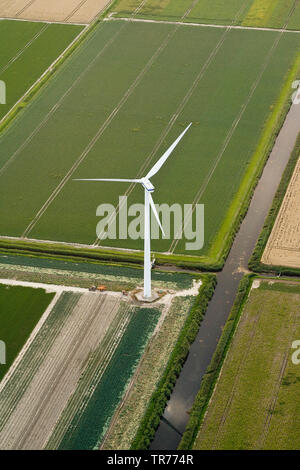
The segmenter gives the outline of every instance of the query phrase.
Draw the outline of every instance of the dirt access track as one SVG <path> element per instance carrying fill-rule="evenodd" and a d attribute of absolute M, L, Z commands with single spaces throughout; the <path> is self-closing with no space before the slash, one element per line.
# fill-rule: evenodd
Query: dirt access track
<path fill-rule="evenodd" d="M 300 159 L 299 157 L 295 170 L 284 199 L 262 258 L 262 262 L 265 264 L 277 266 L 284 266 L 300 268 Z"/>
<path fill-rule="evenodd" d="M 0 0 L 0 18 L 20 19 L 38 21 L 59 22 L 87 24 L 91 22 L 111 1 L 111 0 L 41 0 Z"/>

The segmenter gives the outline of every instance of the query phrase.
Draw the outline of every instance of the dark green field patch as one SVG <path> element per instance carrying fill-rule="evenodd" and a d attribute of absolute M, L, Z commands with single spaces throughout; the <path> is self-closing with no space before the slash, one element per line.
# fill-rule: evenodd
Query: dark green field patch
<path fill-rule="evenodd" d="M 6 344 L 6 364 L 0 364 L 0 380 L 1 380 L 13 362 L 19 352 L 22 348 L 34 327 L 55 295 L 52 293 L 47 293 L 42 289 L 36 289 L 25 287 L 0 285 L 0 340 Z"/>

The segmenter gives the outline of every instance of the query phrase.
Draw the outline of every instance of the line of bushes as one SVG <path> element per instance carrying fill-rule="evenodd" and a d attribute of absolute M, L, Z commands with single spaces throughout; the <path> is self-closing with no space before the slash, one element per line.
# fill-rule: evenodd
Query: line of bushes
<path fill-rule="evenodd" d="M 246 276 L 241 280 L 236 298 L 230 314 L 224 328 L 211 362 L 202 380 L 200 388 L 190 412 L 190 418 L 180 443 L 178 449 L 183 450 L 191 449 L 197 436 L 199 430 L 216 383 L 228 349 L 246 300 L 252 283 L 255 276 L 254 273 Z"/>
<path fill-rule="evenodd" d="M 192 307 L 173 351 L 168 362 L 166 369 L 155 391 L 152 396 L 145 414 L 142 420 L 134 440 L 131 446 L 131 450 L 147 449 L 154 436 L 165 408 L 174 386 L 189 352 L 190 347 L 195 339 L 207 308 L 208 303 L 212 296 L 216 285 L 216 276 L 212 274 L 205 274 L 202 279 L 202 283 L 198 294 Z"/>
<path fill-rule="evenodd" d="M 250 269 L 256 272 L 270 272 L 279 274 L 296 275 L 300 275 L 300 269 L 288 267 L 266 265 L 261 262 L 262 256 L 279 212 L 284 198 L 289 184 L 294 172 L 300 153 L 300 134 L 299 132 L 295 146 L 281 180 L 268 215 L 265 221 L 257 243 L 249 261 L 248 265 Z"/>

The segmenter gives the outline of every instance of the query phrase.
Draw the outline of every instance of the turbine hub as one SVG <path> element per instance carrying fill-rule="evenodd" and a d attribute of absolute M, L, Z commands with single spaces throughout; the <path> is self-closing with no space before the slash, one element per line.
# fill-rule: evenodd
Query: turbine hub
<path fill-rule="evenodd" d="M 154 187 L 150 181 L 150 180 L 146 178 L 142 178 L 141 181 L 142 184 L 145 189 L 149 192 L 153 192 L 155 188 Z"/>

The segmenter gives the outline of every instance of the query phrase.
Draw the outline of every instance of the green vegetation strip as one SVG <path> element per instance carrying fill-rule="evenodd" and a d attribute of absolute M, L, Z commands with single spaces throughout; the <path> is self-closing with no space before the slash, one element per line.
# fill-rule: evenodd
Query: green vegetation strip
<path fill-rule="evenodd" d="M 121 399 L 133 373 L 137 366 L 146 345 L 153 331 L 161 313 L 159 309 L 151 308 L 135 308 L 132 319 L 119 344 L 113 356 L 91 398 L 82 416 L 77 421 L 76 416 L 61 443 L 60 449 L 93 449 L 98 445 L 109 424 L 115 410 L 118 404 Z"/>
<path fill-rule="evenodd" d="M 213 294 L 216 283 L 216 277 L 211 274 L 203 275 L 202 281 L 203 281 L 198 294 L 186 320 L 167 365 L 164 373 L 151 399 L 131 447 L 132 450 L 143 449 L 147 449 L 151 441 L 154 437 L 155 431 L 158 426 L 168 400 L 188 354 L 191 345 L 195 339 L 206 311 L 207 305 Z"/>
<path fill-rule="evenodd" d="M 269 213 L 267 217 L 255 248 L 248 264 L 250 269 L 256 272 L 272 272 L 289 275 L 300 274 L 300 269 L 290 267 L 278 266 L 272 266 L 264 264 L 261 261 L 262 256 L 275 222 L 292 176 L 300 154 L 300 134 L 299 134 L 294 148 L 276 193 Z"/>
<path fill-rule="evenodd" d="M 54 296 L 54 293 L 47 293 L 42 289 L 34 289 L 26 287 L 0 285 L 0 340 L 5 342 L 6 348 L 6 364 L 0 364 L 0 380 L 1 380 L 26 342 L 32 331 Z"/>
<path fill-rule="evenodd" d="M 271 279 L 258 279 L 255 283 L 243 307 L 239 322 L 229 348 L 212 397 L 208 406 L 197 437 L 194 443 L 194 449 L 247 450 L 294 450 L 299 448 L 300 430 L 299 418 L 300 412 L 299 390 L 300 376 L 300 368 L 292 359 L 294 352 L 293 342 L 299 339 L 300 329 L 300 283 L 296 281 L 288 283 Z"/>

